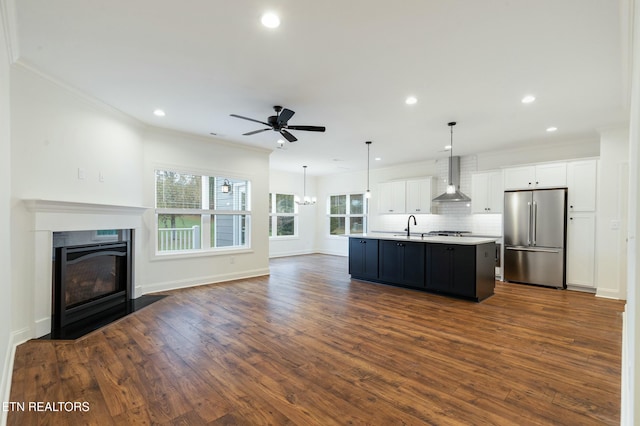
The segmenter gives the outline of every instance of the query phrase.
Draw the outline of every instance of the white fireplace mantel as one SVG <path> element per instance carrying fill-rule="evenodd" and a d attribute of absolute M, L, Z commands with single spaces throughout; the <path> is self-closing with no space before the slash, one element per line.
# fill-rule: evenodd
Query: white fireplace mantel
<path fill-rule="evenodd" d="M 24 202 L 28 210 L 34 212 L 69 213 L 95 213 L 102 214 L 106 213 L 113 214 L 138 214 L 142 215 L 149 207 L 133 206 L 127 206 L 107 204 L 101 204 L 81 202 L 37 199 L 25 199 Z"/>
<path fill-rule="evenodd" d="M 123 229 L 134 229 L 134 262 L 140 251 L 143 225 L 142 215 L 150 208 L 138 206 L 128 206 L 67 201 L 61 201 L 37 199 L 25 199 L 23 202 L 27 210 L 33 213 L 34 263 L 34 286 L 33 290 L 35 311 L 34 316 L 34 326 L 35 338 L 48 334 L 51 330 L 52 259 L 53 249 L 53 232 Z M 136 270 L 134 266 L 133 287 L 133 298 L 138 297 L 139 290 L 136 284 Z"/>

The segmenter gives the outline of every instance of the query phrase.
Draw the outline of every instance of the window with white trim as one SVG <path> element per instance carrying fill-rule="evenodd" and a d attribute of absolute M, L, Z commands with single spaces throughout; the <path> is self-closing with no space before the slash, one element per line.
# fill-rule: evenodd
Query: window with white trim
<path fill-rule="evenodd" d="M 327 209 L 329 221 L 329 235 L 340 235 L 359 234 L 365 232 L 367 216 L 366 213 L 366 199 L 364 194 L 340 194 L 329 196 Z"/>
<path fill-rule="evenodd" d="M 294 194 L 269 193 L 269 212 L 270 216 L 269 227 L 269 237 L 273 238 L 282 237 L 294 237 L 298 235 L 298 210 Z"/>
<path fill-rule="evenodd" d="M 249 204 L 250 194 L 250 181 L 221 176 L 210 176 L 163 170 L 155 170 L 156 190 L 156 221 L 157 239 L 156 252 L 166 253 L 211 250 L 226 248 L 250 248 L 249 242 L 251 213 Z"/>

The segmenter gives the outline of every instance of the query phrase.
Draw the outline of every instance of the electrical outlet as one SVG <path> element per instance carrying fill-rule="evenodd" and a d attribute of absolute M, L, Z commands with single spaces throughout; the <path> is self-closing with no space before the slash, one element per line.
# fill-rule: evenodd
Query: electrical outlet
<path fill-rule="evenodd" d="M 104 174 L 101 172 L 99 172 L 99 177 L 98 175 L 99 182 L 104 182 Z"/>
<path fill-rule="evenodd" d="M 233 257 L 230 257 L 230 264 L 235 264 L 235 257 L 231 256 Z"/>
<path fill-rule="evenodd" d="M 77 173 L 78 179 L 80 180 L 84 180 L 86 177 L 86 173 L 85 169 L 81 168 L 78 168 Z"/>

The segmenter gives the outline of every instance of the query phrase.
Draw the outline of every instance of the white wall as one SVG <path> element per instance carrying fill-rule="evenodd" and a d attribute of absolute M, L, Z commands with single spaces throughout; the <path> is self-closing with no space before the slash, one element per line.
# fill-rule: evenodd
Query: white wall
<path fill-rule="evenodd" d="M 629 190 L 628 257 L 628 269 L 627 302 L 624 317 L 622 356 L 622 392 L 621 425 L 640 425 L 640 371 L 638 357 L 640 353 L 640 299 L 639 295 L 640 281 L 640 272 L 637 267 L 640 263 L 640 242 L 638 238 L 638 228 L 640 224 L 640 190 L 638 169 L 640 165 L 640 15 L 640 3 L 630 0 L 632 44 L 633 48 L 631 61 L 632 65 L 631 80 L 631 100 L 629 120 L 629 178 L 630 186 Z"/>
<path fill-rule="evenodd" d="M 461 156 L 461 190 L 471 197 L 471 174 L 475 171 L 491 170 L 521 164 L 529 164 L 537 162 L 564 160 L 598 156 L 600 152 L 599 139 L 582 138 L 550 145 L 544 141 L 533 143 L 531 147 L 483 153 L 472 156 Z M 438 180 L 434 196 L 444 192 L 446 185 L 444 181 L 448 172 L 448 158 L 444 155 L 440 159 L 423 161 L 372 169 L 370 173 L 370 187 L 371 191 L 369 231 L 401 232 L 405 229 L 408 215 L 378 214 L 376 192 L 378 183 L 396 180 L 432 176 Z M 502 235 L 502 214 L 471 214 L 471 208 L 461 203 L 434 206 L 434 214 L 416 214 L 417 226 L 412 226 L 412 232 L 425 232 L 441 229 L 467 230 L 477 234 L 490 235 Z M 326 212 L 326 201 L 329 195 L 342 193 L 363 192 L 366 188 L 366 170 L 318 177 L 318 196 L 319 204 L 323 204 L 318 211 L 318 220 L 316 226 L 317 252 L 340 255 L 348 255 L 348 248 L 346 238 L 327 235 L 328 223 Z"/>
<path fill-rule="evenodd" d="M 35 316 L 34 305 L 34 215 L 25 208 L 22 199 L 39 199 L 141 206 L 142 202 L 142 138 L 143 126 L 123 115 L 62 86 L 20 65 L 14 64 L 11 69 L 11 178 L 12 210 L 11 217 L 13 265 L 12 276 L 13 285 L 12 302 L 14 307 L 12 328 L 22 340 L 33 337 Z M 85 170 L 85 179 L 78 179 L 78 168 Z M 97 175 L 103 173 L 104 181 L 100 182 Z"/>
<path fill-rule="evenodd" d="M 149 129 L 144 136 L 144 206 L 155 206 L 155 169 L 184 170 L 206 174 L 223 175 L 232 178 L 245 178 L 251 181 L 251 250 L 228 250 L 221 254 L 210 254 L 198 257 L 190 256 L 155 256 L 153 232 L 155 220 L 153 208 L 144 214 L 145 228 L 145 256 L 136 263 L 142 268 L 143 282 L 140 284 L 144 293 L 246 277 L 268 274 L 268 207 L 269 177 L 269 151 L 255 148 L 244 147 L 219 141 L 209 137 L 201 137 L 170 131 L 155 129 Z"/>
<path fill-rule="evenodd" d="M 569 160 L 578 158 L 599 157 L 600 141 L 598 134 L 591 137 L 585 137 L 571 140 L 557 141 L 550 143 L 544 140 L 537 141 L 533 141 L 525 147 L 514 149 L 508 149 L 477 154 L 477 166 L 479 171 L 496 169 L 504 167 L 542 162 Z"/>
<path fill-rule="evenodd" d="M 11 177 L 10 148 L 10 81 L 9 52 L 8 41 L 5 37 L 6 32 L 4 11 L 4 7 L 0 7 L 0 270 L 3 274 L 3 278 L 0 282 L 0 327 L 0 401 L 10 401 L 9 392 L 12 363 L 13 347 L 11 335 L 12 312 L 11 293 L 11 253 L 10 240 L 11 236 L 10 217 L 10 181 Z M 0 424 L 3 424 L 7 413 L 1 413 Z"/>
<path fill-rule="evenodd" d="M 136 295 L 161 290 L 268 273 L 267 199 L 269 175 L 268 151 L 232 145 L 209 137 L 201 137 L 151 128 L 21 65 L 13 65 L 11 69 L 11 226 L 11 252 L 13 256 L 12 283 L 12 332 L 22 341 L 35 336 L 35 323 L 39 320 L 34 309 L 35 284 L 34 259 L 34 214 L 26 208 L 23 199 L 43 199 L 47 200 L 149 207 L 143 217 L 144 223 L 135 260 Z M 223 174 L 251 179 L 252 185 L 252 249 L 215 255 L 164 257 L 155 256 L 154 221 L 154 169 L 158 166 Z M 82 169 L 85 177 L 79 180 L 78 169 Z"/>
<path fill-rule="evenodd" d="M 269 245 L 269 251 L 270 257 L 276 257 L 305 254 L 309 254 L 315 252 L 315 238 L 316 218 L 319 211 L 324 212 L 325 206 L 320 198 L 316 205 L 306 206 L 298 206 L 298 235 L 295 237 L 282 237 L 270 238 Z M 302 197 L 303 193 L 303 173 L 290 173 L 281 171 L 271 170 L 269 178 L 269 187 L 271 193 L 293 194 Z M 307 174 L 306 187 L 307 196 L 316 196 L 316 178 Z"/>
<path fill-rule="evenodd" d="M 604 130 L 601 135 L 598 177 L 596 233 L 596 277 L 597 295 L 619 299 L 626 299 L 626 284 L 627 252 L 626 248 L 628 197 L 628 170 L 629 136 L 628 127 Z"/>

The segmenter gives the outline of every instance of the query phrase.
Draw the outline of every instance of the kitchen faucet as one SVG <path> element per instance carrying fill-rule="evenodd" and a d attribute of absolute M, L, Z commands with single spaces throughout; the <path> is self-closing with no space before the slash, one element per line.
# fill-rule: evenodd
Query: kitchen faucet
<path fill-rule="evenodd" d="M 416 227 L 417 225 L 416 218 L 413 214 L 411 215 L 410 215 L 408 219 L 406 231 L 407 231 L 407 237 L 410 237 L 410 224 L 411 218 L 413 218 L 414 224 Z"/>

